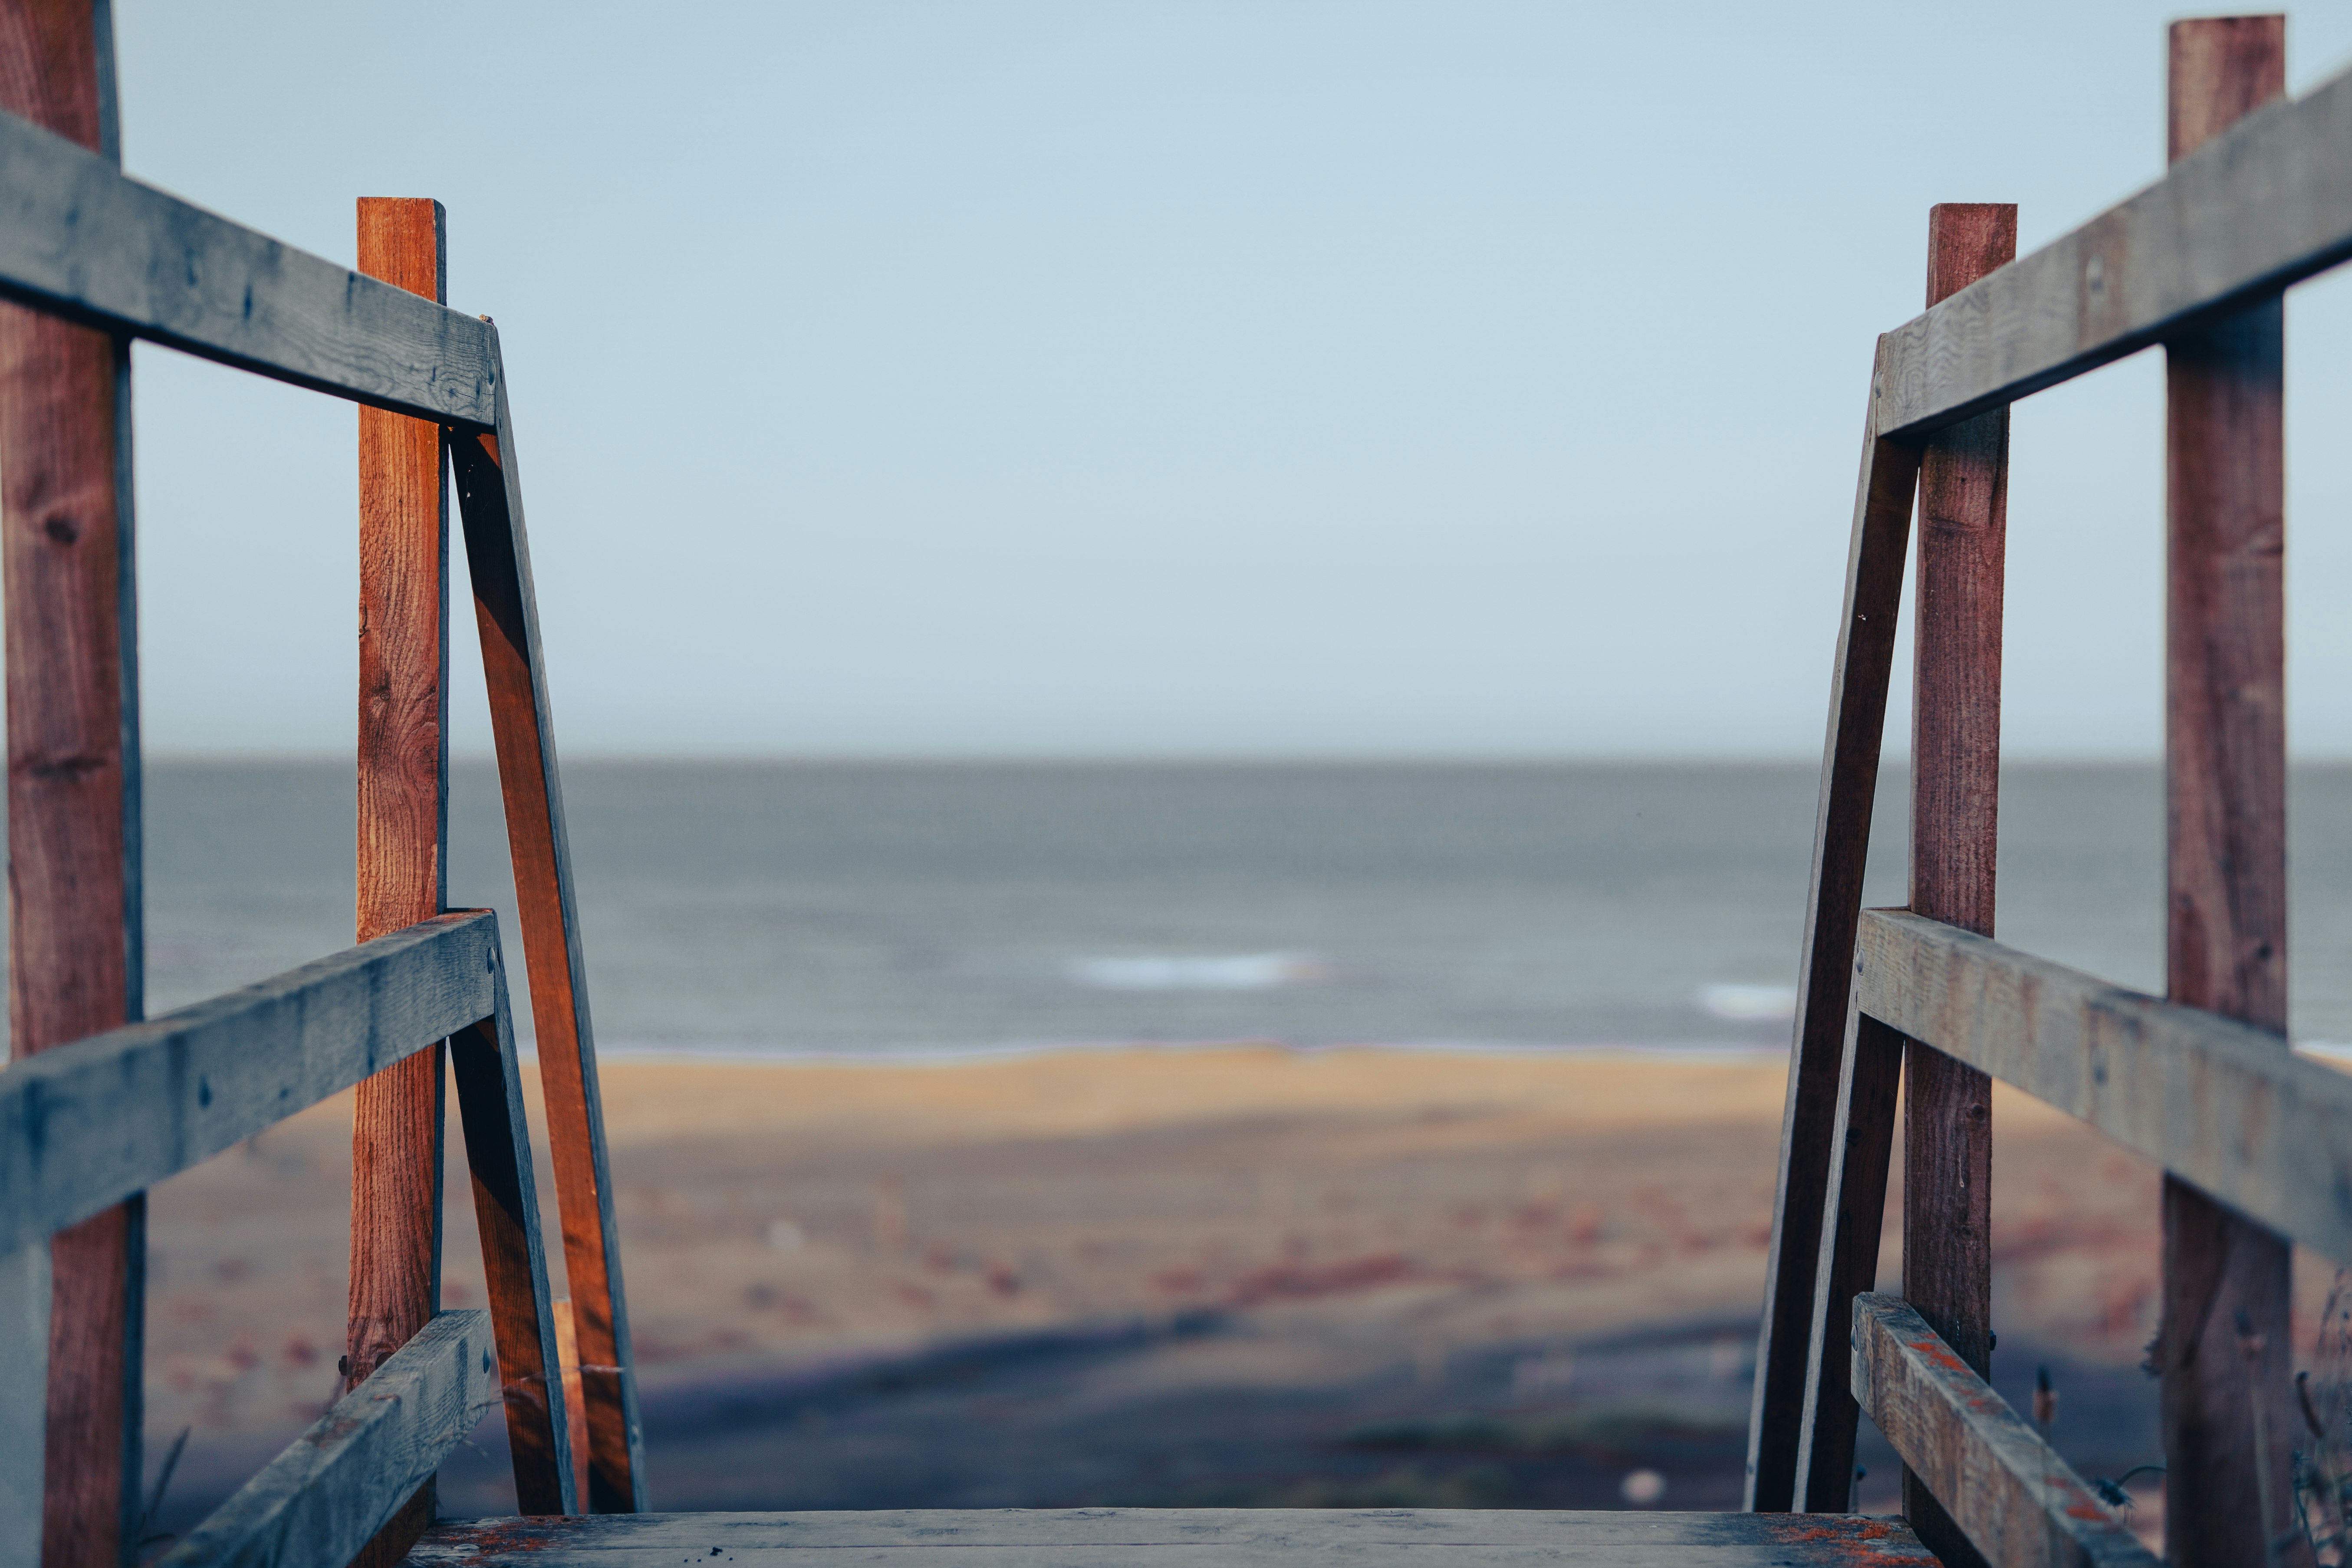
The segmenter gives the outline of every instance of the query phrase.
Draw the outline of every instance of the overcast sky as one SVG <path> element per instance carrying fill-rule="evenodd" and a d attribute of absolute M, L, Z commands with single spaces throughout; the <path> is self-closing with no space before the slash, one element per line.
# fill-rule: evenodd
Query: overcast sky
<path fill-rule="evenodd" d="M 499 320 L 509 374 L 560 740 L 568 753 L 1804 756 L 1818 755 L 1873 337 L 1921 308 L 1926 209 L 1936 200 L 2017 200 L 2031 249 L 2161 173 L 2164 6 L 2137 4 L 1858 5 L 750 4 L 118 3 L 127 166 L 138 175 L 331 258 L 351 260 L 356 195 L 436 195 L 449 207 L 451 304 Z M 142 348 L 137 395 L 147 736 L 155 751 L 349 751 L 354 730 L 354 413 L 349 405 Z M 2021 406 L 2014 429 L 2007 731 L 2012 754 L 2152 755 L 2159 739 L 2160 366 L 2147 355 Z M 2305 752 L 2352 752 L 2352 287 L 2339 276 L 2298 289 L 2289 308 L 2292 735 Z M 2352 61 L 2352 5 L 2292 15 L 2290 85 L 2298 92 Z M 467 616 L 455 744 L 488 749 Z"/>

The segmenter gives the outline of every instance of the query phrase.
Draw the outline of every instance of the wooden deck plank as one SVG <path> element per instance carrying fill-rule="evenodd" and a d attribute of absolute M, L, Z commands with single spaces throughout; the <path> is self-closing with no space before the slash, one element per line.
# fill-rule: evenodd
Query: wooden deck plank
<path fill-rule="evenodd" d="M 163 1557 L 157 1568 L 317 1568 L 347 1563 L 428 1479 L 444 1458 L 500 1403 L 500 1371 L 493 1344 L 489 1312 L 472 1310 L 443 1313 L 407 1343 Z"/>
<path fill-rule="evenodd" d="M 1856 985 L 1864 1011 L 2073 1115 L 2236 1210 L 2339 1260 L 2352 1264 L 2352 1076 L 2290 1052 L 2282 1036 L 2133 991 L 1906 911 L 1873 910 L 1861 921 Z"/>
<path fill-rule="evenodd" d="M 1900 1521 L 1759 1514 L 1438 1510 L 1092 1509 L 674 1514 L 461 1521 L 435 1527 L 406 1561 L 415 1568 L 626 1568 L 689 1560 L 744 1563 L 841 1560 L 803 1554 L 855 1552 L 856 1562 L 927 1565 L 966 1561 L 1040 1568 L 1125 1562 L 1294 1564 L 1298 1563 L 1619 1563 L 1639 1568 L 1696 1562 L 1732 1568 L 1833 1563 L 1852 1568 L 1934 1568 L 1935 1561 Z"/>
<path fill-rule="evenodd" d="M 1881 339 L 1872 385 L 1852 525 L 1843 616 L 1834 657 L 1779 1166 L 1751 1411 L 1745 1503 L 1753 1510 L 1791 1510 L 1807 1394 L 1815 1284 L 1832 1165 L 1856 920 L 1859 916 L 1915 488 L 1921 458 L 1919 447 L 1874 437 L 1887 343 Z"/>
<path fill-rule="evenodd" d="M 1865 1293 L 1853 1303 L 1852 1384 L 1863 1407 L 1974 1547 L 1995 1568 L 2158 1568 L 2158 1562 L 2070 1468 L 1905 1301 L 1895 1297 Z"/>
<path fill-rule="evenodd" d="M 0 1073 L 0 1255 L 26 1245 L 224 1150 L 495 1010 L 500 960 L 493 911 L 456 912 L 304 966 L 274 980 L 16 1062 Z"/>
<path fill-rule="evenodd" d="M 2352 255 L 2352 75 L 2347 69 L 2296 100 L 2266 108 L 2175 163 L 2162 180 L 1888 334 L 1887 379 L 1875 433 L 1906 438 L 2021 398 L 2151 345 L 2208 311 L 2260 300 Z"/>
<path fill-rule="evenodd" d="M 593 1032 L 546 670 L 541 650 L 510 408 L 501 390 L 496 431 L 476 437 L 455 437 L 450 443 L 484 663 L 526 962 L 589 1435 L 589 1508 L 598 1512 L 634 1512 L 646 1507 L 643 1449 L 617 1227 L 607 1163 Z"/>
<path fill-rule="evenodd" d="M 495 370 L 484 322 L 284 244 L 121 174 L 107 159 L 14 116 L 0 116 L 0 296 L 88 326 L 151 341 L 271 378 L 418 417 L 488 429 L 495 423 Z"/>

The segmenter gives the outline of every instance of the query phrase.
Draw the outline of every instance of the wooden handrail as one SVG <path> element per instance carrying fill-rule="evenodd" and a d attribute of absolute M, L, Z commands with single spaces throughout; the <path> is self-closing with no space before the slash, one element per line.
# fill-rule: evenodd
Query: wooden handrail
<path fill-rule="evenodd" d="M 488 429 L 496 424 L 496 335 L 489 324 L 287 245 L 126 176 L 106 159 L 14 115 L 0 114 L 0 296 L 106 331 L 150 341 L 281 381 L 425 419 Z"/>
<path fill-rule="evenodd" d="M 428 1045 L 502 1010 L 504 984 L 495 913 L 476 910 L 441 916 L 226 995 L 21 1060 L 0 1071 L 0 1254 L 11 1252 L 228 1148 Z"/>
<path fill-rule="evenodd" d="M 2173 165 L 2163 179 L 2042 248 L 2011 264 L 1888 334 L 1879 373 L 1874 434 L 1906 438 L 2024 397 L 2145 348 L 2199 316 L 2250 303 L 2352 257 L 2352 71 L 2347 69 L 2298 100 L 2260 111 Z"/>
<path fill-rule="evenodd" d="M 435 1472 L 444 1458 L 502 1402 L 489 1311 L 446 1311 L 435 1319 L 164 1555 L 157 1568 L 235 1564 L 238 1568 L 302 1568 L 347 1563 Z"/>
<path fill-rule="evenodd" d="M 2074 1471 L 1901 1298 L 1871 1293 L 1856 1297 L 1852 1312 L 1852 1386 L 1862 1407 L 1992 1568 L 2158 1568 L 2158 1562 L 2104 1505 Z"/>
<path fill-rule="evenodd" d="M 1995 942 L 1900 910 L 1873 910 L 1860 920 L 1855 985 L 1860 1011 L 2073 1115 L 2251 1217 L 2340 1260 L 2352 1261 L 2352 1077 L 2283 1049 L 2278 1035 L 2116 985 Z"/>

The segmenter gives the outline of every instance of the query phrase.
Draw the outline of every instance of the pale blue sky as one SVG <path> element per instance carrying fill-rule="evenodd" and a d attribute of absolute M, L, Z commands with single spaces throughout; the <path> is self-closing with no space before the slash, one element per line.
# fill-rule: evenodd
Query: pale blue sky
<path fill-rule="evenodd" d="M 510 374 L 561 742 L 571 754 L 1817 755 L 1871 342 L 1920 308 L 1926 208 L 1936 200 L 2017 200 L 2031 248 L 2159 174 L 2164 6 L 2113 3 L 1876 5 L 953 5 L 239 4 L 118 0 L 127 164 L 136 174 L 331 258 L 350 259 L 355 195 L 436 195 L 449 205 L 451 303 L 499 319 Z M 138 387 L 148 737 L 157 751 L 347 751 L 353 731 L 353 412 L 346 405 L 142 349 Z M 2161 490 L 2158 365 L 2148 355 L 2020 409 L 2012 483 L 2009 736 L 2014 754 L 2151 754 L 2158 742 Z M 2351 754 L 2352 283 L 2300 289 L 2290 308 L 2294 738 L 2303 751 Z M 2298 91 L 2352 60 L 2352 5 L 2292 12 L 2291 81 Z M 469 658 L 455 742 L 488 746 Z"/>

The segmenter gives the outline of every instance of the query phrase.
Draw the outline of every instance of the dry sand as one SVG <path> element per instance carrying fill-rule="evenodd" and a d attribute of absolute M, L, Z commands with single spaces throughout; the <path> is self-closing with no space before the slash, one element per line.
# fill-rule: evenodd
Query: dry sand
<path fill-rule="evenodd" d="M 942 1066 L 611 1061 L 602 1074 L 657 1504 L 677 1507 L 1172 1500 L 1606 1503 L 1629 1468 L 1659 1468 L 1672 1506 L 1735 1506 L 1753 1326 L 1768 1239 L 1783 1079 L 1775 1061 L 1237 1048 L 1068 1053 Z M 349 1106 L 339 1099 L 158 1190 L 152 1211 L 150 1453 L 193 1428 L 173 1512 L 195 1508 L 311 1419 L 331 1390 L 344 1306 Z M 2056 1113 L 2002 1090 L 1995 1098 L 1998 1369 L 2004 1387 L 2056 1363 L 2080 1463 L 2119 1470 L 2150 1441 L 2136 1363 L 2154 1325 L 2157 1192 L 2153 1172 Z M 446 1294 L 453 1307 L 483 1300 L 460 1158 L 452 1157 Z M 496 1436 L 444 1475 L 450 1512 L 500 1508 Z M 1884 1277 L 1900 1277 L 1892 1226 Z"/>

